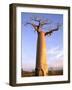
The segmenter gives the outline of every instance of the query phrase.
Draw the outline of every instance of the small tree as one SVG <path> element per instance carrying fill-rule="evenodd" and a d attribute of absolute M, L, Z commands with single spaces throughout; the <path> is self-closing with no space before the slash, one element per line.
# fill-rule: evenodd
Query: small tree
<path fill-rule="evenodd" d="M 59 30 L 59 26 L 61 25 L 57 24 L 56 26 L 57 27 L 46 32 L 42 31 L 42 27 L 45 25 L 49 24 L 48 20 L 45 20 L 38 17 L 33 17 L 30 19 L 34 22 L 27 22 L 26 25 L 29 24 L 32 26 L 33 26 L 34 30 L 36 31 L 38 35 L 37 42 L 37 47 L 36 60 L 36 64 L 35 75 L 38 76 L 44 76 L 48 74 L 48 67 L 46 57 L 46 42 L 45 38 L 48 34 L 50 37 L 50 34 L 51 36 L 54 31 L 58 31 Z"/>

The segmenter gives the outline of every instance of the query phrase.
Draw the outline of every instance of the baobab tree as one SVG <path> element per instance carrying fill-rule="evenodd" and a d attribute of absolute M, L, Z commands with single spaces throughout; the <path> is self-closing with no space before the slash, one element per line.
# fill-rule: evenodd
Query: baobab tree
<path fill-rule="evenodd" d="M 47 59 L 46 52 L 46 36 L 49 35 L 47 36 L 53 35 L 51 34 L 55 31 L 58 31 L 59 30 L 59 26 L 61 25 L 57 24 L 56 26 L 57 27 L 46 32 L 45 33 L 43 29 L 42 31 L 42 27 L 45 25 L 49 24 L 48 20 L 44 20 L 38 17 L 33 17 L 31 18 L 32 22 L 27 22 L 26 25 L 29 24 L 32 26 L 37 33 L 38 34 L 37 41 L 37 47 L 36 58 L 36 62 L 35 75 L 38 76 L 44 76 L 48 75 L 48 66 L 47 61 L 46 57 Z"/>

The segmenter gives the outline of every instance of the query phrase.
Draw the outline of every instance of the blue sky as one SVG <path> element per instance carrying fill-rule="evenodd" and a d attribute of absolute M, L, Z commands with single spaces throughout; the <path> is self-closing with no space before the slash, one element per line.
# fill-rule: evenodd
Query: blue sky
<path fill-rule="evenodd" d="M 46 20 L 47 18 L 48 20 L 50 23 L 50 24 L 43 27 L 42 30 L 46 32 L 47 31 L 56 27 L 57 23 L 59 23 L 63 24 L 63 15 L 61 14 L 51 14 L 35 13 L 28 13 L 22 12 L 21 15 L 21 41 L 22 39 L 21 44 L 22 60 L 21 59 L 22 63 L 22 69 L 25 70 L 30 71 L 35 69 L 36 61 L 36 53 L 37 37 L 37 32 L 34 32 L 34 28 L 30 25 L 24 25 L 28 22 L 31 22 L 31 17 L 38 16 L 36 17 L 41 17 L 41 18 Z M 49 69 L 50 67 L 58 69 L 63 67 L 63 27 L 62 27 L 58 30 L 60 31 L 55 32 L 50 36 L 46 36 L 46 40 L 47 54 L 47 61 Z"/>

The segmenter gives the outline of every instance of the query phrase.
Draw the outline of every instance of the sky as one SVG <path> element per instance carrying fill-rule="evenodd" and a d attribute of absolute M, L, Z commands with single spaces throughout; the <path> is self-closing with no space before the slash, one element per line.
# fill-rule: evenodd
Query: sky
<path fill-rule="evenodd" d="M 54 28 L 56 28 L 56 27 L 58 23 L 63 24 L 63 15 L 61 14 L 50 14 L 46 13 L 48 14 L 38 13 L 33 13 L 21 12 L 21 54 L 22 52 L 21 59 L 21 65 L 22 69 L 26 71 L 30 71 L 35 70 L 36 62 L 36 51 L 37 47 L 36 49 L 37 45 L 37 32 L 35 32 L 33 27 L 32 26 L 28 24 L 27 26 L 26 23 L 30 22 L 34 22 L 31 20 L 31 18 L 37 16 L 35 17 L 39 17 L 45 20 L 48 20 L 49 24 L 44 26 L 44 27 L 41 29 L 45 32 Z M 50 68 L 53 69 L 61 69 L 63 66 L 63 27 L 61 26 L 58 31 L 57 31 L 51 34 L 53 35 L 49 36 L 46 36 L 46 40 L 47 56 L 47 63 L 50 70 Z"/>

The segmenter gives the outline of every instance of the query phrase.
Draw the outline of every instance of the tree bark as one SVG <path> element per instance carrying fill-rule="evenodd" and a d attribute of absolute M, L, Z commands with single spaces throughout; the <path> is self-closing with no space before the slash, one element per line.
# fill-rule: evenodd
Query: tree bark
<path fill-rule="evenodd" d="M 46 76 L 48 73 L 48 68 L 46 54 L 46 42 L 45 37 L 46 39 L 45 34 L 42 30 L 41 32 L 38 32 L 37 46 L 36 60 L 36 68 L 35 75 L 38 76 Z"/>

